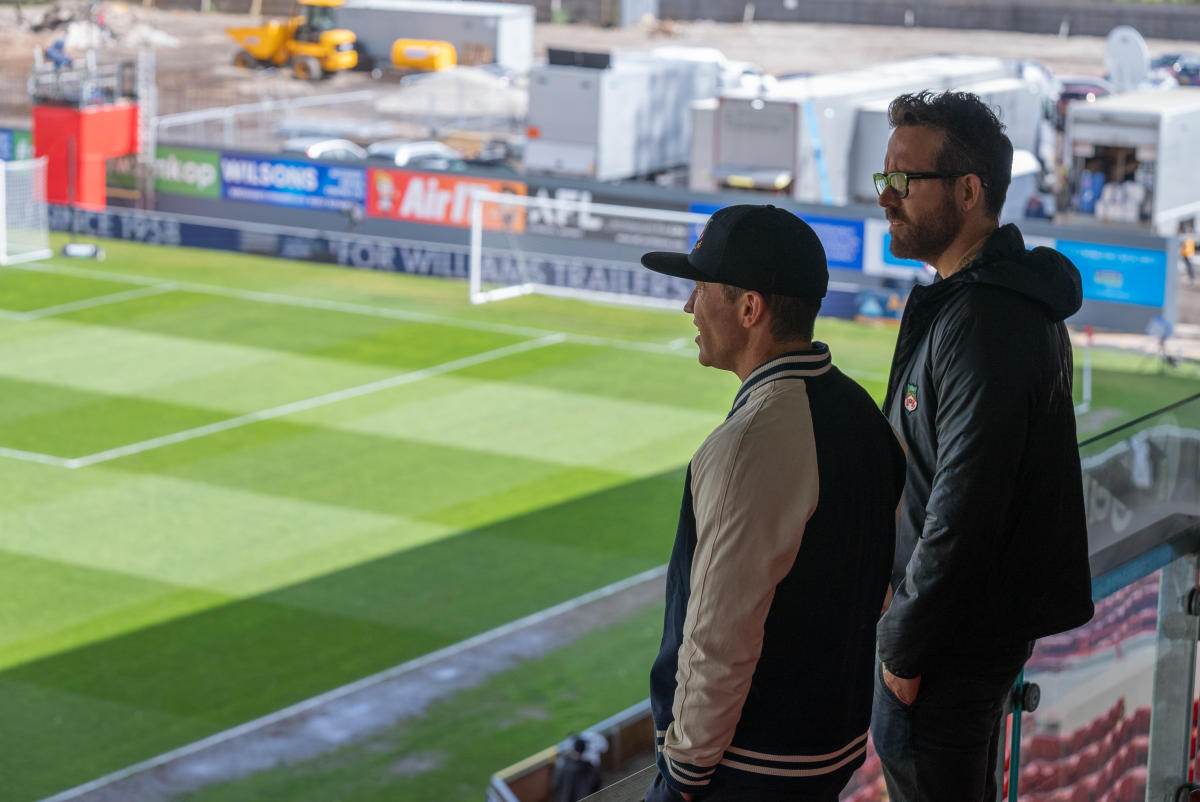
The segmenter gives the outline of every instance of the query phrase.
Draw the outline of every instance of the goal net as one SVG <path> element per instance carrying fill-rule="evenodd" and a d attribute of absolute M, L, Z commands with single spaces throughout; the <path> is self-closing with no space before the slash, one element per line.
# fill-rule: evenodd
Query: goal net
<path fill-rule="evenodd" d="M 48 227 L 48 211 L 46 199 L 46 158 L 16 161 L 0 161 L 0 265 L 5 265 L 48 258 L 52 253 L 49 244 Z"/>
<path fill-rule="evenodd" d="M 693 282 L 649 271 L 640 265 L 640 254 L 655 250 L 688 252 L 708 218 L 708 214 L 593 203 L 585 191 L 574 192 L 572 197 L 529 196 L 478 190 L 472 194 L 469 274 L 471 303 L 479 304 L 533 293 L 602 302 L 677 309 L 689 298 Z"/>

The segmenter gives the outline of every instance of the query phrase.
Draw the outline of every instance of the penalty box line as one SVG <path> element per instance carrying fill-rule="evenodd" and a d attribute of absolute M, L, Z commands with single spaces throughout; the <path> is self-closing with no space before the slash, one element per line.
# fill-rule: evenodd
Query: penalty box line
<path fill-rule="evenodd" d="M 534 327 L 471 320 L 449 316 L 403 310 L 369 304 L 304 297 L 264 291 L 248 290 L 198 282 L 171 281 L 171 289 L 283 306 L 317 309 L 473 330 L 527 337 L 563 336 L 567 342 L 637 351 L 691 357 L 692 353 L 672 345 L 570 333 Z M 160 286 L 164 283 L 161 279 L 106 271 L 36 263 L 23 263 L 9 268 L 45 274 L 104 279 L 132 284 Z"/>
<path fill-rule="evenodd" d="M 517 354 L 562 343 L 565 337 L 560 334 L 552 334 L 543 337 L 479 353 L 433 366 L 403 373 L 380 380 L 261 410 L 235 417 L 75 458 L 67 458 L 15 449 L 0 448 L 0 456 L 70 469 L 79 469 L 234 429 L 402 386 Z"/>
<path fill-rule="evenodd" d="M 276 305 L 317 309 L 473 330 L 529 337 L 560 335 L 569 343 L 695 359 L 695 352 L 690 347 L 692 338 L 678 338 L 667 344 L 555 331 L 532 327 L 469 320 L 447 316 L 415 312 L 352 302 L 345 302 L 226 287 L 202 283 L 172 281 L 172 289 Z M 65 266 L 28 263 L 9 267 L 34 272 L 94 278 L 98 276 L 120 282 L 160 286 L 160 280 L 108 271 L 91 270 Z M 843 369 L 846 374 L 862 380 L 887 381 L 887 374 Z"/>
<path fill-rule="evenodd" d="M 27 311 L 0 310 L 0 314 L 3 318 L 18 321 L 34 321 L 72 312 L 120 303 L 144 297 L 148 297 L 175 291 L 179 287 L 173 282 L 163 282 L 135 289 L 102 295 Z"/>

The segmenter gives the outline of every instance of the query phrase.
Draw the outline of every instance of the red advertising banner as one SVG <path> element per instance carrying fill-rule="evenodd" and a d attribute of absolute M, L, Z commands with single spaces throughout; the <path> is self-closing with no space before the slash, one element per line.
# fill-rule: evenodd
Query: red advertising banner
<path fill-rule="evenodd" d="M 406 171 L 397 169 L 370 168 L 368 172 L 367 211 L 369 216 L 417 223 L 443 225 L 464 228 L 470 227 L 471 193 L 480 189 L 492 192 L 526 195 L 528 191 L 524 182 Z M 486 204 L 484 208 L 484 229 L 520 233 L 525 231 L 525 211 L 523 207 Z"/>

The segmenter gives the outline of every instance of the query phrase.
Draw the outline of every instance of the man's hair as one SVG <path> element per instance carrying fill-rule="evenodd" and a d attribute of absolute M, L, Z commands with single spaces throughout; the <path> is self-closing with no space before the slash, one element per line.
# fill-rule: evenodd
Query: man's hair
<path fill-rule="evenodd" d="M 944 138 L 933 169 L 945 173 L 974 173 L 982 179 L 986 209 L 992 217 L 998 218 L 1011 180 L 1013 146 L 1005 131 L 1005 127 L 991 108 L 976 95 L 966 92 L 944 92 L 939 94 L 925 91 L 897 96 L 889 106 L 889 120 L 893 128 L 904 126 L 924 126 L 940 131 Z"/>
<path fill-rule="evenodd" d="M 815 322 L 821 306 L 821 301 L 777 294 L 759 293 L 763 297 L 765 306 L 771 311 L 770 332 L 774 339 L 781 342 L 797 339 L 812 340 Z M 722 284 L 725 302 L 732 303 L 748 290 L 728 284 Z"/>
<path fill-rule="evenodd" d="M 573 751 L 581 754 L 586 751 L 587 743 L 582 737 L 576 737 L 572 744 Z"/>

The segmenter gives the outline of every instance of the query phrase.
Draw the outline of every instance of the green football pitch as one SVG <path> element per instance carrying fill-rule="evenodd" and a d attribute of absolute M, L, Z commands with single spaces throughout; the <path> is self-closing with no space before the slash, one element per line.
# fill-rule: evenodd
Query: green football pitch
<path fill-rule="evenodd" d="M 722 418 L 737 387 L 734 376 L 698 367 L 687 315 L 527 297 L 472 309 L 463 284 L 221 253 L 107 242 L 105 263 L 58 259 L 0 270 L 0 551 L 0 799 L 34 800 L 183 745 L 658 565 L 670 552 L 683 468 L 695 447 Z M 1093 409 L 1105 413 L 1080 430 L 1110 425 L 1194 392 L 1196 370 L 1153 373 L 1140 357 L 1097 353 Z M 818 330 L 840 367 L 880 398 L 896 330 L 822 319 Z M 481 777 L 517 758 L 500 752 L 482 757 Z"/>

